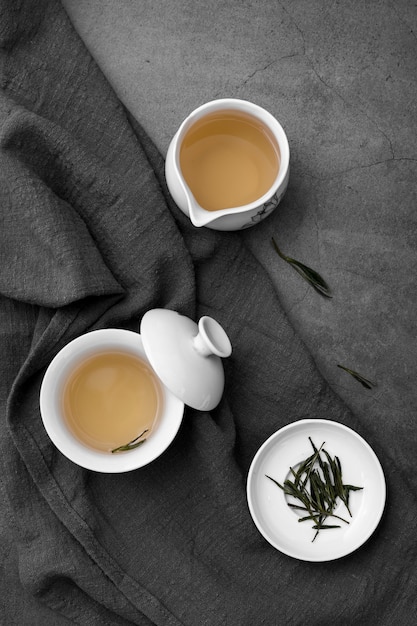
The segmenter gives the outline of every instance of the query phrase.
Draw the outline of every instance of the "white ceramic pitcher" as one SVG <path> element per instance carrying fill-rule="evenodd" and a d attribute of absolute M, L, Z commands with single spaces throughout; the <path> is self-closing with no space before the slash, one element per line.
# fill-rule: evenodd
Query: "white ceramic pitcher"
<path fill-rule="evenodd" d="M 287 137 L 280 123 L 267 111 L 261 107 L 250 102 L 238 99 L 219 99 L 207 103 L 197 108 L 184 120 L 171 142 L 167 153 L 165 171 L 168 188 L 174 200 L 178 206 L 190 219 L 194 226 L 199 227 L 205 226 L 212 229 L 225 231 L 246 228 L 254 225 L 270 214 L 279 204 L 287 188 L 289 176 L 289 163 L 290 153 Z M 280 164 L 276 177 L 272 185 L 264 195 L 249 204 L 241 206 L 213 211 L 206 210 L 197 202 L 185 180 L 181 170 L 180 161 L 180 149 L 184 137 L 192 125 L 203 117 L 219 111 L 246 113 L 255 118 L 265 125 L 274 139 L 279 152 Z"/>

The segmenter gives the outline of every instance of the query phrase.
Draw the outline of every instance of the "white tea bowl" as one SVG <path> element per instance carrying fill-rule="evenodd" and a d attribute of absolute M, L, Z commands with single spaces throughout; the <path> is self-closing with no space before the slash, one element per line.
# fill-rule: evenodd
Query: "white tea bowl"
<path fill-rule="evenodd" d="M 152 309 L 143 316 L 141 324 L 141 334 L 123 329 L 102 329 L 89 332 L 76 338 L 61 349 L 48 366 L 40 389 L 40 410 L 43 423 L 48 435 L 57 448 L 69 459 L 80 466 L 90 470 L 106 473 L 116 473 L 130 471 L 144 466 L 153 461 L 167 449 L 176 436 L 183 418 L 185 404 L 197 410 L 210 411 L 220 402 L 224 386 L 224 373 L 221 358 L 231 354 L 231 344 L 224 330 L 217 321 L 208 316 L 203 316 L 198 323 L 174 311 L 163 309 Z M 136 448 L 114 453 L 97 449 L 80 440 L 71 430 L 64 415 L 64 388 L 70 376 L 82 362 L 99 353 L 118 352 L 137 357 L 151 369 L 159 383 L 161 399 L 155 425 L 144 443 Z"/>
<path fill-rule="evenodd" d="M 40 394 L 40 407 L 42 420 L 49 437 L 58 449 L 73 462 L 87 469 L 105 473 L 116 473 L 129 471 L 144 466 L 158 457 L 168 447 L 175 437 L 182 421 L 184 407 L 184 403 L 171 392 L 161 382 L 162 405 L 156 426 L 144 444 L 127 452 L 115 453 L 100 451 L 85 444 L 74 435 L 66 422 L 63 411 L 63 390 L 70 373 L 84 360 L 101 352 L 116 351 L 126 353 L 137 357 L 149 364 L 142 342 L 141 336 L 137 333 L 121 329 L 101 329 L 84 334 L 67 344 L 55 357 L 50 364 L 43 379 Z"/>

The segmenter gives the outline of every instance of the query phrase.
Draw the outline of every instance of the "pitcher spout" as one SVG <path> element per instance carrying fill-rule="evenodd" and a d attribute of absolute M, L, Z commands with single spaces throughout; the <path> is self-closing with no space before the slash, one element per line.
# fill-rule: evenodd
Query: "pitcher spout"
<path fill-rule="evenodd" d="M 193 196 L 189 193 L 187 198 L 189 215 L 191 221 L 193 225 L 197 227 L 201 227 L 205 226 L 214 220 L 216 216 L 202 208 L 197 202 Z"/>

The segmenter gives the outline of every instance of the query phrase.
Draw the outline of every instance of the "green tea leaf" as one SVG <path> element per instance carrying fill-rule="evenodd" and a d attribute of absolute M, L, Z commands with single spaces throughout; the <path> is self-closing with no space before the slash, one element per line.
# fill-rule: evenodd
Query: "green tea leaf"
<path fill-rule="evenodd" d="M 369 390 L 376 386 L 376 383 L 362 376 L 362 375 L 355 371 L 339 364 L 336 366 L 348 373 L 364 387 Z"/>
<path fill-rule="evenodd" d="M 342 501 L 350 516 L 352 516 L 349 506 L 349 496 L 351 491 L 361 490 L 363 488 L 352 485 L 344 485 L 342 475 L 342 465 L 338 456 L 332 458 L 324 447 L 324 441 L 318 449 L 310 437 L 309 438 L 314 453 L 300 463 L 297 470 L 290 466 L 290 471 L 294 481 L 287 478 L 282 485 L 272 477 L 265 475 L 284 491 L 285 493 L 301 503 L 287 502 L 288 506 L 296 510 L 304 511 L 306 515 L 299 517 L 298 522 L 314 521 L 312 528 L 316 531 L 312 540 L 314 542 L 321 529 L 340 528 L 340 525 L 334 525 L 326 523 L 327 518 L 335 518 L 349 525 L 349 521 L 334 513 L 338 500 Z"/>
<path fill-rule="evenodd" d="M 126 444 L 123 445 L 111 450 L 111 453 L 116 453 L 129 451 L 134 449 L 138 447 L 143 444 L 146 440 L 147 439 L 142 439 L 143 435 L 147 432 L 148 432 L 148 429 L 145 429 L 139 436 L 135 438 L 131 441 Z"/>
<path fill-rule="evenodd" d="M 285 491 L 285 487 L 281 485 L 281 484 L 271 477 L 267 475 L 265 476 L 268 478 L 284 491 Z"/>
<path fill-rule="evenodd" d="M 275 250 L 280 257 L 294 268 L 317 292 L 324 297 L 331 298 L 331 294 L 330 289 L 327 283 L 318 272 L 297 260 L 282 253 L 274 238 L 272 236 L 272 243 Z"/>

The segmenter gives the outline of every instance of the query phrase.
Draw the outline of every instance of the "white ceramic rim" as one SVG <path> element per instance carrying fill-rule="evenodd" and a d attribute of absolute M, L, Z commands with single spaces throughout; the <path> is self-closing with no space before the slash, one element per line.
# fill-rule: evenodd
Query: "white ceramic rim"
<path fill-rule="evenodd" d="M 269 200 L 280 188 L 284 183 L 288 174 L 290 158 L 290 152 L 288 140 L 284 129 L 274 116 L 261 106 L 246 100 L 229 98 L 223 98 L 207 102 L 190 113 L 180 126 L 176 134 L 176 141 L 173 161 L 176 175 L 186 196 L 192 193 L 183 179 L 180 164 L 180 146 L 182 137 L 193 124 L 204 115 L 215 111 L 231 109 L 241 111 L 259 119 L 269 128 L 278 143 L 280 154 L 280 167 L 276 178 L 274 182 L 264 195 L 249 204 L 216 211 L 216 219 L 228 214 L 248 212 L 261 206 Z"/>
<path fill-rule="evenodd" d="M 106 473 L 117 473 L 130 471 L 144 466 L 156 459 L 166 450 L 175 437 L 181 424 L 184 410 L 184 403 L 176 397 L 160 382 L 162 397 L 162 409 L 158 419 L 158 424 L 144 444 L 135 449 L 125 452 L 113 454 L 92 449 L 78 440 L 68 428 L 62 415 L 61 404 L 63 385 L 68 374 L 79 361 L 93 354 L 110 350 L 122 350 L 139 357 L 150 364 L 143 348 L 141 337 L 138 333 L 122 329 L 99 329 L 85 334 L 68 343 L 52 360 L 43 379 L 40 392 L 40 408 L 42 420 L 47 433 L 54 444 L 65 456 L 78 465 L 90 470 Z"/>
<path fill-rule="evenodd" d="M 356 550 L 368 540 L 378 525 L 385 507 L 386 495 L 386 485 L 383 470 L 377 457 L 367 442 L 357 433 L 345 425 L 333 421 L 320 419 L 305 419 L 287 425 L 270 436 L 258 450 L 249 469 L 247 484 L 247 495 L 249 510 L 253 520 L 260 533 L 274 548 L 291 557 L 306 561 L 315 562 L 331 561 L 345 556 Z M 287 504 L 283 491 L 267 478 L 266 473 L 281 483 L 287 476 L 289 468 L 306 458 L 312 452 L 309 435 L 318 447 L 325 441 L 325 447 L 332 456 L 337 455 L 341 460 L 344 483 L 363 486 L 363 491 L 351 492 L 350 502 L 352 513 L 349 526 L 342 523 L 341 529 L 323 530 L 313 543 L 314 532 L 309 521 L 298 523 L 296 514 Z M 336 512 L 344 517 L 346 510 L 342 503 Z"/>

